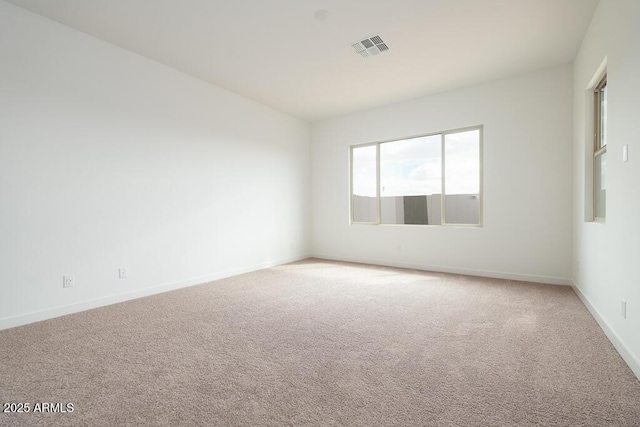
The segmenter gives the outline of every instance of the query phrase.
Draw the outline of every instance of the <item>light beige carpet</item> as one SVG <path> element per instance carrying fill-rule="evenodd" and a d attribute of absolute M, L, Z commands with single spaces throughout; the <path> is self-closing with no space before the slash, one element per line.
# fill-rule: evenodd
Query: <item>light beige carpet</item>
<path fill-rule="evenodd" d="M 545 425 L 640 426 L 640 384 L 570 288 L 325 261 L 312 259 L 0 332 L 0 402 L 49 402 L 74 403 L 73 413 L 0 414 L 0 425 L 200 425 L 204 426 L 333 425 L 387 426 Z"/>

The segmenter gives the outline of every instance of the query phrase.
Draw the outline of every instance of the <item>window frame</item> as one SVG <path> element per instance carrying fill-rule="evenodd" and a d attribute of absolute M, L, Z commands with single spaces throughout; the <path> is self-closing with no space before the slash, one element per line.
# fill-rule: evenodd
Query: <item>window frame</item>
<path fill-rule="evenodd" d="M 597 167 L 597 163 L 607 151 L 607 141 L 602 145 L 602 117 L 603 113 L 602 108 L 602 97 L 603 89 L 607 87 L 607 74 L 606 70 L 593 89 L 593 107 L 594 111 L 593 122 L 594 123 L 593 130 L 594 134 L 593 145 L 593 220 L 597 222 L 604 222 L 606 218 L 606 193 L 605 191 L 604 208 L 605 211 L 603 216 L 598 216 L 598 203 L 599 199 L 597 194 L 599 190 L 597 183 L 602 179 L 602 170 Z M 604 175 L 606 180 L 606 170 Z M 598 174 L 598 169 L 601 172 Z"/>
<path fill-rule="evenodd" d="M 461 227 L 482 228 L 484 223 L 483 206 L 484 195 L 483 192 L 483 163 L 484 165 L 483 135 L 484 125 L 478 125 L 422 134 L 367 143 L 349 145 L 349 220 L 350 225 L 406 226 L 433 227 Z M 387 143 L 426 137 L 435 136 L 440 135 L 441 163 L 441 201 L 440 205 L 441 213 L 441 220 L 440 224 L 387 224 L 381 223 L 381 200 L 380 177 L 380 145 Z M 445 139 L 446 135 L 466 132 L 478 130 L 479 158 L 479 189 L 478 194 L 479 202 L 478 223 L 470 224 L 448 223 L 446 221 L 445 166 Z M 375 161 L 376 165 L 376 222 L 354 221 L 353 216 L 354 211 L 353 200 L 353 187 L 354 181 L 353 158 L 354 149 L 363 148 L 361 147 L 376 146 L 376 157 Z"/>

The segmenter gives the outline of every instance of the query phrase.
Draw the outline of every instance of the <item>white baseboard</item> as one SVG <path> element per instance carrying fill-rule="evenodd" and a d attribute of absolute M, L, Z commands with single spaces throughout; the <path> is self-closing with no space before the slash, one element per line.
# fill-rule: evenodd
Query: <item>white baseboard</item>
<path fill-rule="evenodd" d="M 607 337 L 635 375 L 640 381 L 640 360 L 627 347 L 609 324 L 590 301 L 582 292 L 575 282 L 571 285 L 574 291 L 597 322 Z"/>
<path fill-rule="evenodd" d="M 322 254 L 313 254 L 314 258 L 376 265 L 429 271 L 447 273 L 494 278 L 520 281 L 558 285 L 571 286 L 572 282 L 570 278 L 566 278 L 546 276 L 532 275 L 518 273 L 471 269 L 452 267 L 427 265 L 397 261 L 359 258 L 355 257 L 347 257 Z"/>
<path fill-rule="evenodd" d="M 161 293 L 179 289 L 209 282 L 246 273 L 276 266 L 308 258 L 309 254 L 289 258 L 266 262 L 250 266 L 219 272 L 175 282 L 163 284 L 130 292 L 122 293 L 96 299 L 84 301 L 62 306 L 53 307 L 48 309 L 37 311 L 0 319 L 0 330 L 7 329 L 49 319 L 92 309 Z"/>

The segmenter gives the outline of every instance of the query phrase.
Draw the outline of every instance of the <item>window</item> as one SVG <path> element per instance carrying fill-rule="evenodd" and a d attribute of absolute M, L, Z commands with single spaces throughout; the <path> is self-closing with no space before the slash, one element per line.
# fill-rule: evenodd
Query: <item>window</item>
<path fill-rule="evenodd" d="M 482 126 L 398 140 L 351 147 L 351 222 L 371 224 L 407 224 L 440 225 L 446 224 L 481 225 L 481 172 Z"/>
<path fill-rule="evenodd" d="M 376 163 L 377 155 L 377 145 L 369 145 L 352 150 L 352 190 L 354 195 L 352 203 L 352 214 L 354 222 L 373 223 L 378 223 L 377 212 L 377 167 Z"/>
<path fill-rule="evenodd" d="M 604 219 L 606 215 L 606 159 L 607 137 L 607 80 L 605 75 L 594 90 L 594 148 L 593 152 L 594 162 L 594 217 L 597 219 Z"/>

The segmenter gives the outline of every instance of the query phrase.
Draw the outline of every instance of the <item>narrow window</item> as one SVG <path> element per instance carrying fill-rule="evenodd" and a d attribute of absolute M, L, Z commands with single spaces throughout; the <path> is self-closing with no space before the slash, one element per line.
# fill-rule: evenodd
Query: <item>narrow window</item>
<path fill-rule="evenodd" d="M 606 215 L 606 159 L 607 137 L 607 81 L 606 74 L 594 90 L 594 169 L 594 217 L 597 219 L 604 219 Z"/>
<path fill-rule="evenodd" d="M 352 147 L 352 199 L 351 203 L 352 217 L 352 222 L 369 223 L 378 223 L 377 210 L 377 145 L 367 145 L 369 146 Z"/>
<path fill-rule="evenodd" d="M 445 223 L 450 224 L 479 224 L 480 220 L 479 198 L 480 194 L 480 131 L 476 129 L 471 131 L 446 134 L 444 143 L 445 149 L 444 165 L 445 199 Z"/>

